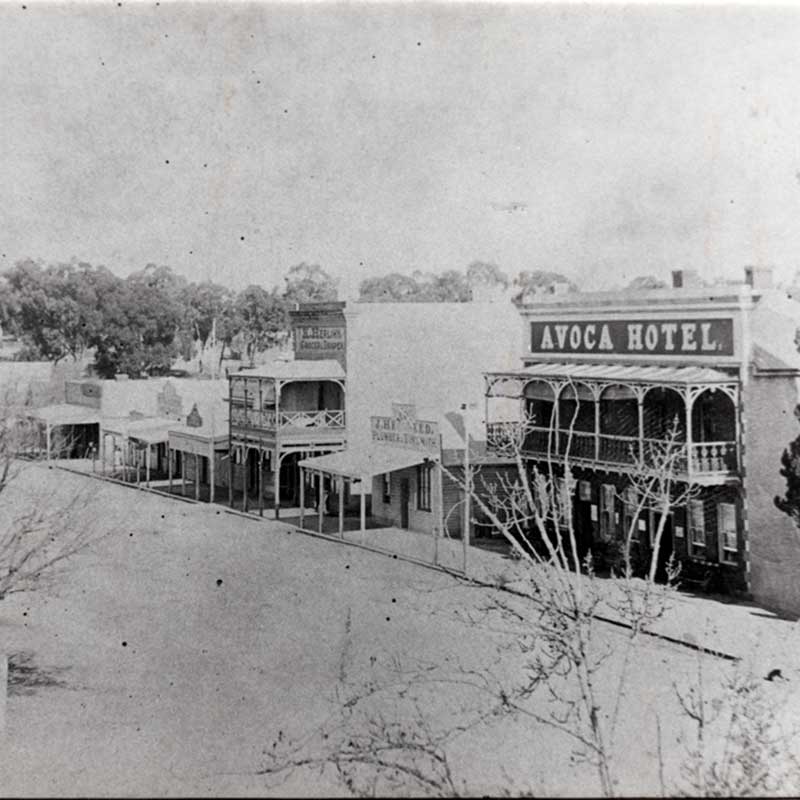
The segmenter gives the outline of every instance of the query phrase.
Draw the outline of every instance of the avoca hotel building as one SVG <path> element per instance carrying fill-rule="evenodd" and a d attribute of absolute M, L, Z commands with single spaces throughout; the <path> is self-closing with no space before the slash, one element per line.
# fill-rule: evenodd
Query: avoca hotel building
<path fill-rule="evenodd" d="M 681 563 L 680 581 L 747 595 L 767 606 L 795 615 L 800 613 L 800 532 L 792 519 L 775 505 L 787 490 L 780 457 L 800 432 L 800 355 L 796 344 L 800 306 L 787 292 L 772 288 L 770 271 L 747 268 L 743 284 L 687 288 L 684 273 L 674 272 L 672 289 L 538 296 L 535 303 L 518 303 L 524 342 L 518 368 L 485 374 L 487 443 L 500 440 L 502 426 L 528 420 L 523 452 L 528 464 L 570 470 L 574 478 L 573 523 L 581 549 L 602 556 L 633 527 L 635 552 L 649 559 L 657 520 L 655 511 L 646 509 L 633 520 L 637 507 L 631 475 L 669 440 L 679 451 L 674 463 L 674 478 L 680 487 L 692 487 L 690 500 L 670 512 L 658 557 L 662 567 L 672 552 Z"/>

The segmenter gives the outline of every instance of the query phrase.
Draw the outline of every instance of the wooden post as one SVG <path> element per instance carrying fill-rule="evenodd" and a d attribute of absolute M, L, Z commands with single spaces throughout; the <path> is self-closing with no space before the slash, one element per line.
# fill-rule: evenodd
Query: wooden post
<path fill-rule="evenodd" d="M 195 481 L 194 479 L 195 487 L 195 500 L 199 500 L 200 480 L 200 458 L 199 454 L 195 451 L 194 455 L 195 473 Z"/>
<path fill-rule="evenodd" d="M 151 456 L 151 446 L 149 442 L 146 442 L 145 461 L 146 459 L 146 485 L 148 489 L 150 486 L 150 478 Z"/>
<path fill-rule="evenodd" d="M 441 463 L 437 463 L 438 470 L 436 468 L 435 482 L 432 487 L 435 496 L 434 511 L 434 564 L 438 566 L 439 560 L 439 539 L 441 532 L 443 502 L 442 493 L 442 474 Z"/>
<path fill-rule="evenodd" d="M 595 431 L 595 461 L 600 461 L 600 423 L 601 419 L 600 412 L 600 398 L 599 394 L 596 394 L 594 405 L 594 415 L 595 419 L 594 423 Z"/>
<path fill-rule="evenodd" d="M 210 484 L 209 491 L 209 502 L 213 504 L 215 501 L 215 493 L 216 465 L 215 461 L 216 455 L 214 438 L 212 435 L 209 453 L 209 480 Z"/>
<path fill-rule="evenodd" d="M 366 497 L 365 488 L 366 482 L 362 476 L 360 483 L 360 523 L 361 541 L 364 542 L 366 529 Z"/>
<path fill-rule="evenodd" d="M 469 443 L 469 430 L 468 417 L 466 410 L 463 416 L 465 432 L 464 482 L 465 486 L 464 511 L 462 539 L 463 570 L 466 576 L 468 563 L 468 553 L 470 541 L 471 529 L 471 508 L 472 476 L 470 460 Z M 439 472 L 441 481 L 441 463 Z"/>
<path fill-rule="evenodd" d="M 263 517 L 264 508 L 263 495 L 263 452 L 260 444 L 259 446 L 258 455 L 258 487 L 259 499 L 258 503 L 259 507 L 259 516 Z"/>
<path fill-rule="evenodd" d="M 249 465 L 250 457 L 249 459 L 250 447 L 245 447 L 244 450 L 245 455 L 244 459 L 243 492 L 243 499 L 242 510 L 246 513 L 248 510 L 248 502 L 249 480 L 250 474 Z"/>
<path fill-rule="evenodd" d="M 640 388 L 637 392 L 637 406 L 639 447 L 639 457 L 640 463 L 644 463 L 644 410 L 643 406 L 644 398 Z"/>
<path fill-rule="evenodd" d="M 168 445 L 168 492 L 172 495 L 173 477 L 173 452 L 172 448 Z"/>
<path fill-rule="evenodd" d="M 100 462 L 101 474 L 105 475 L 105 460 L 106 456 L 105 449 L 105 433 L 100 425 L 100 438 L 99 442 L 100 456 Z"/>
<path fill-rule="evenodd" d="M 229 436 L 228 468 L 229 476 L 229 504 L 232 509 L 234 506 L 234 456 L 235 448 L 231 439 Z"/>
<path fill-rule="evenodd" d="M 276 446 L 276 450 L 270 455 L 273 462 L 272 466 L 274 479 L 273 483 L 274 495 L 274 508 L 275 520 L 279 519 L 280 509 L 280 448 Z"/>
<path fill-rule="evenodd" d="M 46 421 L 46 460 L 49 466 L 51 459 L 51 427 L 49 421 Z"/>
<path fill-rule="evenodd" d="M 317 500 L 318 504 L 318 532 L 322 534 L 323 528 L 324 495 L 323 484 L 323 474 L 320 470 L 318 474 L 318 496 Z"/>
<path fill-rule="evenodd" d="M 185 478 L 186 464 L 186 460 L 187 452 L 182 450 L 181 461 L 181 492 L 182 496 L 186 496 L 186 483 Z"/>
<path fill-rule="evenodd" d="M 300 525 L 301 530 L 304 526 L 305 502 L 305 469 L 301 465 L 300 470 L 300 507 L 299 509 Z"/>
<path fill-rule="evenodd" d="M 274 471 L 274 507 L 275 519 L 278 520 L 280 512 L 280 466 L 282 439 L 280 415 L 280 397 L 283 384 L 280 380 L 274 380 L 274 386 L 275 408 L 275 436 L 276 446 L 273 454 L 274 458 L 273 473 Z"/>
<path fill-rule="evenodd" d="M 687 387 L 684 396 L 686 420 L 686 442 L 687 464 L 687 475 L 691 478 L 693 470 L 693 452 L 692 429 L 692 415 L 693 399 L 691 396 L 691 389 Z"/>
<path fill-rule="evenodd" d="M 338 508 L 338 516 L 339 536 L 343 538 L 344 528 L 344 477 L 341 475 L 338 479 L 339 499 Z"/>

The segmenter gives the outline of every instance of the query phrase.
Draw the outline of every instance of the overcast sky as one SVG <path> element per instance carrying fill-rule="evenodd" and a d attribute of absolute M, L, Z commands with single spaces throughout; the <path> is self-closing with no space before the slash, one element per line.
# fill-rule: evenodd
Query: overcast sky
<path fill-rule="evenodd" d="M 210 278 L 240 288 L 251 281 L 271 285 L 300 260 L 319 263 L 352 291 L 363 277 L 393 271 L 463 269 L 474 259 L 493 261 L 508 273 L 540 268 L 562 271 L 590 289 L 651 273 L 664 277 L 675 267 L 698 269 L 705 275 L 738 277 L 747 263 L 774 263 L 785 279 L 800 267 L 800 9 L 539 6 L 175 4 L 152 2 L 92 5 L 0 4 L 0 267 L 23 257 L 66 260 L 74 256 L 125 274 L 150 262 L 168 265 L 196 280 Z"/>

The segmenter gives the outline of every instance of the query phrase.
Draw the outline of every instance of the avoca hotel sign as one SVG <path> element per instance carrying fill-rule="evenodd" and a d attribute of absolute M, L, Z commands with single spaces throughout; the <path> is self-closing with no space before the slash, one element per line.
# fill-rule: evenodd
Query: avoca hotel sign
<path fill-rule="evenodd" d="M 587 354 L 721 356 L 734 356 L 733 318 L 709 318 L 705 319 L 665 319 L 605 320 L 535 321 L 531 323 L 531 352 L 538 354 Z"/>

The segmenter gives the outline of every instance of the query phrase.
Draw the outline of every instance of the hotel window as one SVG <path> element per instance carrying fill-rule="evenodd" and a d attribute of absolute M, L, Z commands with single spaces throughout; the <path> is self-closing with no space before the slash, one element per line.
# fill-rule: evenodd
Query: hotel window
<path fill-rule="evenodd" d="M 738 547 L 737 537 L 736 508 L 734 504 L 730 503 L 721 503 L 717 505 L 718 517 L 719 546 L 720 554 L 720 560 L 729 563 L 737 563 Z"/>
<path fill-rule="evenodd" d="M 705 557 L 706 551 L 705 512 L 702 500 L 692 500 L 689 504 L 689 543 L 690 555 L 697 557 Z"/>
<path fill-rule="evenodd" d="M 391 504 L 391 473 L 384 473 L 382 477 L 382 499 L 384 504 Z"/>
<path fill-rule="evenodd" d="M 431 474 L 432 470 L 430 464 L 417 465 L 417 506 L 418 510 L 427 511 L 431 511 Z"/>

